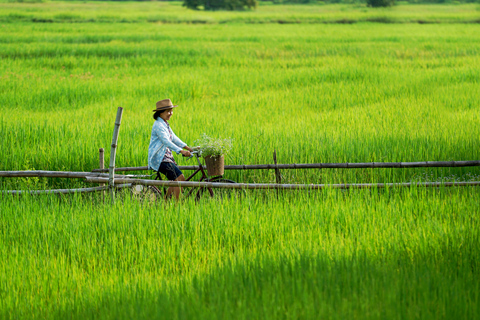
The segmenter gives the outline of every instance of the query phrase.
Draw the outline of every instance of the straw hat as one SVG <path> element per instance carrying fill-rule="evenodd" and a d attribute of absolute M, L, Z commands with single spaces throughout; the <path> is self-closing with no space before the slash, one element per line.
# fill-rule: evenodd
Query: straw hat
<path fill-rule="evenodd" d="M 173 105 L 170 99 L 163 99 L 165 100 L 161 100 L 156 103 L 156 108 L 157 109 L 153 110 L 154 112 L 164 110 L 173 108 L 177 107 L 177 105 Z"/>

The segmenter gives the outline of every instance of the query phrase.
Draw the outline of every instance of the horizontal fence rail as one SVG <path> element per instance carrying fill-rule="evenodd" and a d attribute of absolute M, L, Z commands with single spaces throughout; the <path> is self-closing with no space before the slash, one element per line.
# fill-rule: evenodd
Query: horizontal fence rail
<path fill-rule="evenodd" d="M 115 183 L 129 183 L 143 185 L 174 187 L 202 187 L 228 189 L 291 189 L 295 190 L 314 189 L 323 189 L 327 188 L 344 189 L 378 188 L 395 187 L 410 187 L 414 186 L 423 187 L 446 187 L 469 186 L 476 186 L 480 185 L 480 181 L 458 182 L 420 182 L 398 183 L 376 183 L 340 184 L 277 184 L 265 183 L 261 184 L 253 183 L 223 183 L 207 182 L 175 181 L 153 180 L 129 179 L 122 178 L 118 179 L 115 179 Z M 86 177 L 86 181 L 93 183 L 103 183 L 109 180 L 107 178 L 91 177 Z"/>
<path fill-rule="evenodd" d="M 152 175 L 120 175 L 116 174 L 114 179 L 120 183 L 165 186 L 198 187 L 238 189 L 310 189 L 339 188 L 343 189 L 356 188 L 373 188 L 423 186 L 428 187 L 447 186 L 475 186 L 480 184 L 476 181 L 466 182 L 423 182 L 389 183 L 329 184 L 284 184 L 278 183 L 274 184 L 266 183 L 262 184 L 250 183 L 236 183 L 188 182 L 140 180 Z M 226 170 L 278 169 L 309 169 L 342 168 L 350 169 L 357 168 L 407 168 L 430 167 L 471 167 L 480 166 L 480 160 L 473 160 L 469 161 L 436 161 L 414 162 L 382 162 L 360 163 L 328 163 L 296 164 L 230 165 L 225 166 Z M 107 169 L 95 169 L 90 172 L 48 171 L 40 170 L 18 171 L 0 171 L 0 177 L 36 177 L 69 178 L 85 179 L 89 182 L 102 183 L 108 183 Z M 53 193 L 62 193 L 93 192 L 107 190 L 106 186 L 92 188 L 70 189 L 42 190 L 15 190 L 1 191 L 2 194 L 19 194 L 28 193 L 32 194 Z M 149 170 L 145 167 L 128 167 L 116 168 L 115 171 L 132 171 Z M 197 170 L 199 166 L 179 166 L 184 170 Z"/>
<path fill-rule="evenodd" d="M 323 163 L 301 164 L 276 164 L 240 165 L 225 165 L 225 170 L 244 170 L 275 169 L 316 169 L 339 168 L 351 169 L 366 168 L 407 168 L 430 167 L 469 167 L 480 166 L 480 160 L 472 160 L 468 161 L 435 161 L 413 162 L 378 162 L 356 163 Z M 115 168 L 115 171 L 143 171 L 148 170 L 148 166 L 142 166 L 140 167 L 123 167 Z M 197 170 L 199 166 L 178 166 L 182 170 Z M 108 169 L 95 169 L 91 172 L 108 172 Z"/>
<path fill-rule="evenodd" d="M 88 176 L 108 177 L 108 174 L 106 174 L 95 172 L 78 172 L 56 171 L 32 170 L 28 171 L 0 171 L 0 177 L 39 177 L 62 178 L 74 178 L 83 179 Z M 115 177 L 148 177 L 151 175 L 115 175 Z"/>
<path fill-rule="evenodd" d="M 65 194 L 84 193 L 88 193 L 108 190 L 109 186 L 101 186 L 99 187 L 82 188 L 74 189 L 63 189 L 41 190 L 10 190 L 0 191 L 0 194 L 16 195 L 31 194 L 29 195 L 50 194 Z M 130 184 L 125 184 L 117 185 L 114 187 L 118 189 L 132 186 L 131 182 Z"/>

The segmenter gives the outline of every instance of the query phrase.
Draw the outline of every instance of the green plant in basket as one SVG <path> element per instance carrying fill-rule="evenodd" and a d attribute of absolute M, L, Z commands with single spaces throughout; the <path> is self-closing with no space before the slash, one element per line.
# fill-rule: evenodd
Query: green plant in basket
<path fill-rule="evenodd" d="M 205 134 L 202 134 L 201 138 L 194 143 L 200 147 L 202 157 L 204 157 L 207 170 L 209 176 L 222 176 L 224 172 L 224 155 L 230 151 L 232 147 L 232 140 L 230 139 L 213 138 Z"/>
<path fill-rule="evenodd" d="M 227 154 L 231 150 L 232 146 L 232 139 L 226 138 L 227 139 L 218 138 L 214 138 L 209 136 L 204 133 L 199 140 L 194 143 L 199 146 L 201 150 L 202 157 L 209 157 L 207 156 L 216 157 L 221 156 Z"/>

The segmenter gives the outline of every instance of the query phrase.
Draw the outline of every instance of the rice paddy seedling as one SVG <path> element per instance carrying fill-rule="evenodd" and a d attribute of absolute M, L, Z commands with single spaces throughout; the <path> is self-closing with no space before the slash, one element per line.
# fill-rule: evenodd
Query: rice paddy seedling
<path fill-rule="evenodd" d="M 478 202 L 478 189 L 472 188 L 437 190 L 391 189 L 387 195 L 364 190 L 342 192 L 331 190 L 309 193 L 286 193 L 279 202 L 274 193 L 267 193 L 263 199 L 251 194 L 242 200 L 205 200 L 199 205 L 187 203 L 153 207 L 125 199 L 123 203 L 112 206 L 87 199 L 71 199 L 74 204 L 52 197 L 30 197 L 22 199 L 2 198 L 1 240 L 2 296 L 0 304 L 3 318 L 29 317 L 118 318 L 178 318 L 184 316 L 196 318 L 293 317 L 314 318 L 324 316 L 340 319 L 353 314 L 362 319 L 390 317 L 422 318 L 448 318 L 454 314 L 467 318 L 478 317 Z"/>

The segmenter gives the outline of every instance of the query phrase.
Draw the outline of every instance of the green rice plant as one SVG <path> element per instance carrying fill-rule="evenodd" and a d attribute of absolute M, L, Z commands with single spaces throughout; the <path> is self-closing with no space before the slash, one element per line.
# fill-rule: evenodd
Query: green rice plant
<path fill-rule="evenodd" d="M 478 64 L 478 27 L 469 25 L 420 26 L 416 25 L 384 26 L 369 24 L 354 27 L 333 25 L 324 26 L 304 25 L 281 27 L 274 25 L 175 26 L 163 25 L 133 24 L 126 28 L 115 25 L 91 24 L 71 24 L 62 26 L 34 25 L 9 26 L 1 37 L 3 63 L 1 69 L 0 124 L 2 156 L 0 166 L 1 170 L 21 170 L 26 162 L 38 169 L 53 170 L 89 171 L 98 166 L 98 148 L 109 148 L 116 109 L 119 105 L 125 108 L 117 156 L 117 166 L 145 166 L 151 123 L 150 106 L 159 98 L 168 97 L 180 105 L 173 118 L 172 127 L 189 145 L 204 133 L 211 136 L 226 136 L 235 140 L 235 148 L 230 154 L 229 164 L 260 164 L 273 162 L 272 153 L 276 149 L 279 163 L 466 160 L 478 159 L 478 116 L 475 107 L 480 95 L 476 84 L 480 78 Z M 467 174 L 479 175 L 477 168 L 447 168 L 443 169 L 310 170 L 282 172 L 288 182 L 393 182 L 408 181 L 427 174 L 439 178 L 454 175 L 463 180 Z M 230 172 L 229 179 L 245 182 L 274 182 L 273 172 Z M 66 185 L 57 179 L 53 184 Z M 189 164 L 180 158 L 179 164 Z"/>
<path fill-rule="evenodd" d="M 447 319 L 455 315 L 462 318 L 478 317 L 479 262 L 478 258 L 479 222 L 478 188 L 392 189 L 382 190 L 329 190 L 306 192 L 284 192 L 279 202 L 276 193 L 248 194 L 240 200 L 230 199 L 153 206 L 124 198 L 124 202 L 111 205 L 94 196 L 55 197 L 51 196 L 13 198 L 2 196 L 0 227 L 0 280 L 0 315 L 4 318 L 116 318 L 265 318 L 345 318 L 353 315 L 360 319 L 400 318 Z"/>
<path fill-rule="evenodd" d="M 382 17 L 396 21 L 468 22 L 473 16 L 468 6 L 399 6 L 387 13 L 354 6 L 260 6 L 257 12 L 193 13 L 168 3 L 46 3 L 38 4 L 0 4 L 0 93 L 0 170 L 40 169 L 45 170 L 88 171 L 98 167 L 98 148 L 109 150 L 117 107 L 124 107 L 115 166 L 145 166 L 152 122 L 151 111 L 159 98 L 170 98 L 178 106 L 171 121 L 172 129 L 190 145 L 204 133 L 211 137 L 231 137 L 235 142 L 228 164 L 271 164 L 274 149 L 279 163 L 479 160 L 479 26 L 475 24 L 383 24 L 367 22 L 348 25 L 323 23 L 348 19 L 359 22 Z M 479 317 L 479 187 L 427 189 L 415 187 L 362 190 L 248 191 L 240 198 L 229 197 L 149 205 L 121 192 L 115 205 L 100 194 L 57 196 L 0 196 L 0 319 L 32 318 L 192 319 L 239 318 L 475 319 Z M 284 183 L 330 183 L 479 180 L 479 167 L 459 168 L 281 170 Z M 0 190 L 17 189 L 70 188 L 88 186 L 83 180 L 59 179 L 20 180 L 1 178 Z M 227 171 L 225 177 L 239 182 L 275 182 L 274 171 Z M 32 19 L 68 21 L 72 23 L 31 23 Z M 170 23 L 208 21 L 204 24 Z M 179 158 L 179 165 L 192 164 Z M 298 20 L 300 24 L 278 24 Z"/>

